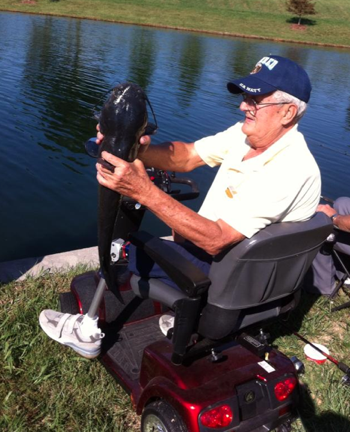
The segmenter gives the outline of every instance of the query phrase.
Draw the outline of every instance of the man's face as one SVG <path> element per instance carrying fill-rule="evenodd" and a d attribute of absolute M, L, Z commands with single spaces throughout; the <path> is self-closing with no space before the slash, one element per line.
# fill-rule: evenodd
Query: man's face
<path fill-rule="evenodd" d="M 272 93 L 261 96 L 257 96 L 243 95 L 244 100 L 242 102 L 239 109 L 245 113 L 245 119 L 242 130 L 247 136 L 251 145 L 257 148 L 269 146 L 275 142 L 278 138 L 284 134 L 285 129 L 282 123 L 283 116 L 286 105 L 284 104 L 279 104 L 274 98 Z M 262 105 L 266 103 L 268 105 Z"/>

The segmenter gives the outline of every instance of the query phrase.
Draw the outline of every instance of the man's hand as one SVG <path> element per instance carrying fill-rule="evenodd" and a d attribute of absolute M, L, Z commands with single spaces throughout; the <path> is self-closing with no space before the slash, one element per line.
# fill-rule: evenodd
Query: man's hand
<path fill-rule="evenodd" d="M 99 163 L 96 164 L 97 174 L 97 179 L 100 185 L 104 186 L 121 194 L 133 199 L 142 204 L 146 203 L 150 194 L 155 186 L 150 180 L 142 162 L 138 159 L 131 163 L 125 161 L 112 155 L 104 150 L 101 156 L 106 161 L 115 167 L 113 172 Z"/>
<path fill-rule="evenodd" d="M 345 231 L 350 232 L 350 215 L 337 215 L 333 220 L 333 224 L 338 228 L 343 231 Z M 317 207 L 317 211 L 320 211 L 326 214 L 327 216 L 332 217 L 332 216 L 337 214 L 337 212 L 335 209 L 328 205 L 320 205 Z"/>
<path fill-rule="evenodd" d="M 96 127 L 97 131 L 96 140 L 96 144 L 98 144 L 98 145 L 102 143 L 104 136 L 100 131 L 100 127 L 98 123 Z"/>
<path fill-rule="evenodd" d="M 321 212 L 325 213 L 329 218 L 337 213 L 336 210 L 329 205 L 327 204 L 325 205 L 319 204 L 316 210 L 317 212 Z"/>

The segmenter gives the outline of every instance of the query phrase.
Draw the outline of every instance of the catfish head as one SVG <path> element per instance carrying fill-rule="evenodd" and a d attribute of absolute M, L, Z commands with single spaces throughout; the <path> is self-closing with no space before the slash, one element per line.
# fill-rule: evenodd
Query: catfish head
<path fill-rule="evenodd" d="M 142 88 L 136 84 L 130 83 L 122 83 L 114 88 L 110 96 L 102 109 L 99 121 L 100 125 L 100 130 L 104 137 L 100 150 L 100 153 L 105 150 L 120 158 L 131 162 L 136 158 L 139 146 L 139 139 L 145 132 L 148 120 L 147 107 L 147 97 Z"/>

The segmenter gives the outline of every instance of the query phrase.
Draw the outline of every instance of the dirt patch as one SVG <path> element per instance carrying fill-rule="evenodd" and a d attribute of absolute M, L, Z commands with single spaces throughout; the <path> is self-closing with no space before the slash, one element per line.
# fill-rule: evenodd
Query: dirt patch
<path fill-rule="evenodd" d="M 21 3 L 24 4 L 30 4 L 34 5 L 38 2 L 35 0 L 22 0 Z"/>
<path fill-rule="evenodd" d="M 290 28 L 294 31 L 305 31 L 307 30 L 307 26 L 300 24 L 301 25 L 295 24 L 291 24 Z"/>

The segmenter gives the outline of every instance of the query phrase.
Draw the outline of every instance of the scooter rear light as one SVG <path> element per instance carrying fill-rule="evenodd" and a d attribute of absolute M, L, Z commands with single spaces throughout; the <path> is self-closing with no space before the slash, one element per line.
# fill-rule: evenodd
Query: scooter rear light
<path fill-rule="evenodd" d="M 227 405 L 223 405 L 216 407 L 205 412 L 201 416 L 200 420 L 203 426 L 210 428 L 220 428 L 228 426 L 232 422 L 233 418 L 233 413 L 231 408 Z"/>
<path fill-rule="evenodd" d="M 278 401 L 280 401 L 280 402 L 284 400 L 292 393 L 296 386 L 297 382 L 296 378 L 294 377 L 290 377 L 286 379 L 277 383 L 274 388 L 275 395 Z"/>

